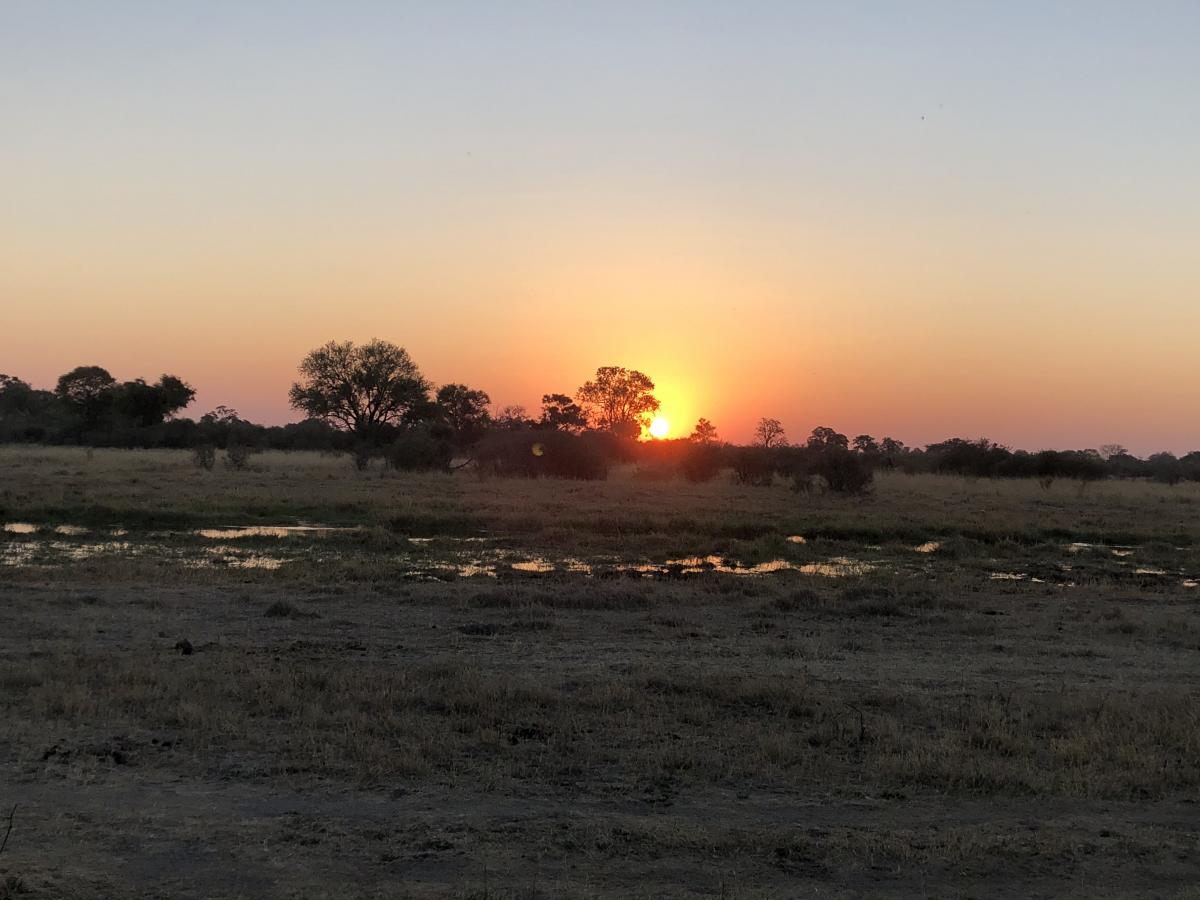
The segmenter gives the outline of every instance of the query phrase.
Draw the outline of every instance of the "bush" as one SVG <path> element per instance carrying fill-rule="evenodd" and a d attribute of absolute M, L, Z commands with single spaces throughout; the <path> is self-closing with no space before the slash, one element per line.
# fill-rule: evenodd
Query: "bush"
<path fill-rule="evenodd" d="M 737 449 L 733 461 L 735 480 L 740 484 L 756 486 L 769 486 L 774 482 L 775 468 L 774 459 L 768 448 L 756 447 L 742 447 Z"/>
<path fill-rule="evenodd" d="M 197 444 L 192 451 L 192 456 L 193 464 L 198 468 L 211 471 L 215 465 L 216 453 L 216 449 L 211 443 Z"/>
<path fill-rule="evenodd" d="M 476 447 L 474 458 L 480 472 L 506 476 L 545 477 L 586 480 L 602 480 L 607 477 L 610 459 L 606 452 L 608 446 L 604 436 L 588 434 L 575 435 L 560 431 L 542 430 L 493 432 L 484 437 Z"/>
<path fill-rule="evenodd" d="M 873 482 L 873 471 L 867 462 L 859 455 L 840 447 L 828 447 L 822 451 L 815 464 L 816 473 L 823 479 L 829 490 L 837 493 L 860 494 L 866 491 Z"/>
<path fill-rule="evenodd" d="M 376 448 L 367 442 L 361 442 L 355 446 L 352 455 L 352 461 L 356 470 L 360 472 L 366 471 L 369 467 L 372 458 L 376 452 Z"/>
<path fill-rule="evenodd" d="M 238 443 L 231 443 L 227 445 L 225 452 L 225 461 L 227 466 L 234 470 L 242 470 L 248 465 L 250 458 L 255 451 L 254 448 Z"/>
<path fill-rule="evenodd" d="M 402 431 L 388 449 L 385 457 L 389 465 L 397 470 L 412 471 L 448 471 L 453 457 L 453 446 L 448 439 L 434 435 L 430 430 L 424 427 L 413 427 Z"/>
<path fill-rule="evenodd" d="M 681 472 L 689 482 L 698 483 L 710 481 L 718 475 L 724 464 L 722 449 L 718 446 L 713 444 L 693 444 L 687 449 L 680 463 Z"/>

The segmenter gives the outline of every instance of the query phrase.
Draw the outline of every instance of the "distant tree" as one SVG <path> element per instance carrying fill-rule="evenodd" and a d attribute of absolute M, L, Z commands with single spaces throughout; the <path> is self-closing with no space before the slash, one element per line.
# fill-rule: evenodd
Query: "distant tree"
<path fill-rule="evenodd" d="M 220 405 L 202 416 L 200 420 L 201 424 L 212 425 L 232 425 L 243 421 L 236 409 L 231 408 L 223 405 Z"/>
<path fill-rule="evenodd" d="M 1155 481 L 1166 484 L 1175 485 L 1183 478 L 1184 468 L 1179 459 L 1169 452 L 1162 452 L 1151 455 L 1147 460 L 1147 466 L 1151 478 Z"/>
<path fill-rule="evenodd" d="M 310 352 L 299 365 L 301 380 L 292 385 L 289 397 L 292 406 L 310 417 L 323 420 L 354 435 L 361 441 L 378 442 L 387 429 L 411 418 L 410 413 L 429 403 L 428 393 L 431 386 L 404 349 L 389 342 L 375 339 L 358 347 L 348 341 L 343 343 L 331 342 Z"/>
<path fill-rule="evenodd" d="M 482 437 L 491 421 L 488 408 L 491 402 L 488 394 L 482 390 L 472 389 L 463 384 L 453 383 L 444 385 L 437 391 L 436 402 L 438 409 L 438 418 L 448 426 L 453 443 L 460 448 L 471 446 Z"/>
<path fill-rule="evenodd" d="M 597 371 L 594 379 L 587 382 L 577 391 L 576 398 L 587 414 L 591 425 L 598 430 L 608 431 L 625 436 L 635 437 L 648 425 L 652 415 L 660 406 L 659 400 L 653 396 L 654 382 L 643 373 L 619 367 L 601 367 Z"/>
<path fill-rule="evenodd" d="M 716 443 L 719 439 L 717 429 L 715 425 L 705 418 L 701 417 L 697 422 L 693 432 L 689 438 L 693 443 L 708 444 Z"/>
<path fill-rule="evenodd" d="M 884 454 L 890 455 L 889 456 L 902 454 L 907 450 L 903 442 L 891 437 L 884 437 L 880 444 L 880 448 Z"/>
<path fill-rule="evenodd" d="M 1119 457 L 1128 455 L 1127 449 L 1119 443 L 1109 443 L 1101 446 L 1099 450 L 1100 455 L 1104 460 L 1109 460 L 1115 457 Z"/>
<path fill-rule="evenodd" d="M 819 426 L 812 431 L 806 445 L 811 449 L 820 450 L 832 448 L 848 449 L 849 443 L 847 436 L 825 426 Z"/>
<path fill-rule="evenodd" d="M 18 378 L 4 374 L 0 374 L 0 416 L 9 415 L 28 412 L 34 392 L 31 386 L 26 382 Z"/>
<path fill-rule="evenodd" d="M 875 439 L 871 435 L 865 434 L 854 437 L 852 444 L 854 450 L 860 453 L 868 455 L 874 455 L 878 453 L 880 448 Z"/>
<path fill-rule="evenodd" d="M 781 422 L 777 419 L 764 417 L 760 419 L 754 433 L 754 444 L 766 448 L 788 445 L 785 430 Z"/>
<path fill-rule="evenodd" d="M 543 428 L 578 433 L 587 427 L 587 417 L 584 410 L 567 395 L 556 393 L 542 395 L 542 412 L 540 424 Z"/>
<path fill-rule="evenodd" d="M 494 422 L 499 428 L 507 430 L 519 430 L 531 428 L 536 424 L 527 414 L 525 407 L 518 405 L 509 405 L 502 408 L 495 417 Z"/>
<path fill-rule="evenodd" d="M 1200 451 L 1192 451 L 1181 457 L 1179 461 L 1183 477 L 1190 481 L 1200 481 Z"/>
<path fill-rule="evenodd" d="M 163 374 L 156 384 L 148 384 L 142 379 L 126 382 L 113 389 L 113 407 L 119 415 L 133 424 L 146 427 L 160 424 L 190 404 L 196 393 L 192 387 L 175 376 Z"/>
<path fill-rule="evenodd" d="M 80 366 L 60 376 L 57 382 L 55 392 L 60 399 L 79 416 L 85 428 L 90 430 L 96 428 L 111 409 L 116 381 L 107 370 L 99 366 Z"/>

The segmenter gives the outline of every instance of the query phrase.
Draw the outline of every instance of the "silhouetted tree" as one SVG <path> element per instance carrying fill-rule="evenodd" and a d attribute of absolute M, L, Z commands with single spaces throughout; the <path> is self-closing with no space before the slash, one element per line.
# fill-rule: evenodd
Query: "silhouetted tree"
<path fill-rule="evenodd" d="M 1183 467 L 1178 458 L 1168 452 L 1162 452 L 1151 455 L 1147 460 L 1147 466 L 1151 478 L 1155 481 L 1166 484 L 1173 485 L 1177 484 L 1183 477 Z"/>
<path fill-rule="evenodd" d="M 0 416 L 11 415 L 30 412 L 33 398 L 35 392 L 28 383 L 18 378 L 4 374 L 0 374 Z"/>
<path fill-rule="evenodd" d="M 567 395 L 556 393 L 542 395 L 542 413 L 540 421 L 540 425 L 545 428 L 577 433 L 587 427 L 587 418 L 584 410 Z"/>
<path fill-rule="evenodd" d="M 717 429 L 715 425 L 705 418 L 701 417 L 698 420 L 693 432 L 688 439 L 693 442 L 703 444 L 707 444 L 716 443 L 719 439 Z"/>
<path fill-rule="evenodd" d="M 449 429 L 452 440 L 455 446 L 462 448 L 471 446 L 482 437 L 491 421 L 488 407 L 491 401 L 487 393 L 481 390 L 472 389 L 463 384 L 454 383 L 443 385 L 436 394 L 436 402 L 438 409 L 438 417 Z"/>
<path fill-rule="evenodd" d="M 113 405 L 116 412 L 126 420 L 135 425 L 147 427 L 161 424 L 167 419 L 190 404 L 195 394 L 194 389 L 177 377 L 163 374 L 156 384 L 148 384 L 142 379 L 126 382 L 113 389 Z"/>
<path fill-rule="evenodd" d="M 653 413 L 659 409 L 660 401 L 653 396 L 654 382 L 643 373 L 621 367 L 601 367 L 597 371 L 594 379 L 587 382 L 576 392 L 577 400 L 586 412 L 593 428 L 635 438 L 647 426 Z"/>
<path fill-rule="evenodd" d="M 875 455 L 879 453 L 880 447 L 874 438 L 870 435 L 866 434 L 856 436 L 853 440 L 852 445 L 855 451 L 867 455 Z"/>
<path fill-rule="evenodd" d="M 99 366 L 80 366 L 59 377 L 55 391 L 56 395 L 79 416 L 85 428 L 90 430 L 96 428 L 111 409 L 115 379 L 107 370 Z"/>
<path fill-rule="evenodd" d="M 525 407 L 518 405 L 509 405 L 502 408 L 495 417 L 494 422 L 500 428 L 506 430 L 521 430 L 533 428 L 536 424 L 527 414 Z"/>
<path fill-rule="evenodd" d="M 289 396 L 293 408 L 353 433 L 360 440 L 377 442 L 388 428 L 403 422 L 413 409 L 429 402 L 428 393 L 431 387 L 404 349 L 389 342 L 376 339 L 357 347 L 351 342 L 331 342 L 310 352 L 299 365 L 301 380 L 292 385 Z"/>
<path fill-rule="evenodd" d="M 212 410 L 201 417 L 200 423 L 204 425 L 231 425 L 239 423 L 243 421 L 236 409 L 231 408 L 224 405 L 219 405 Z"/>
<path fill-rule="evenodd" d="M 787 445 L 787 440 L 785 430 L 781 422 L 777 419 L 764 417 L 760 419 L 754 433 L 754 442 L 757 446 L 768 448 Z"/>
<path fill-rule="evenodd" d="M 849 449 L 849 441 L 846 435 L 842 434 L 831 428 L 824 426 L 819 426 L 812 431 L 806 443 L 807 447 L 814 450 L 821 450 L 832 448 Z"/>
<path fill-rule="evenodd" d="M 891 437 L 884 437 L 880 444 L 880 448 L 883 453 L 892 456 L 899 455 L 905 453 L 907 449 L 903 442 Z"/>

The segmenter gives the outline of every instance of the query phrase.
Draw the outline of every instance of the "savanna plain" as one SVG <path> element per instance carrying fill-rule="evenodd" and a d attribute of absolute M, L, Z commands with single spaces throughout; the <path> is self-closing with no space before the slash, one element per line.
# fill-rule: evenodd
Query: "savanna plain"
<path fill-rule="evenodd" d="M 698 485 L 629 466 L 596 483 L 354 470 L 347 458 L 303 453 L 256 454 L 244 468 L 198 469 L 187 452 L 0 447 L 0 841 L 0 897 L 581 897 L 1200 896 L 1200 485 L 1110 481 L 1087 484 L 880 473 L 866 497 L 738 485 L 725 475 Z"/>

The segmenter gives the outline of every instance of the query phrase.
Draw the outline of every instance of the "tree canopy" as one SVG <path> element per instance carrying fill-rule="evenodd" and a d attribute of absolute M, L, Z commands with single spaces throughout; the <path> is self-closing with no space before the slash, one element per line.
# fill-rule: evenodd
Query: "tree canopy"
<path fill-rule="evenodd" d="M 638 371 L 617 367 L 602 367 L 597 370 L 595 377 L 579 388 L 576 397 L 593 428 L 633 437 L 647 426 L 653 413 L 659 409 L 660 402 L 653 394 L 655 384 L 648 376 Z"/>
<path fill-rule="evenodd" d="M 765 448 L 787 445 L 786 432 L 781 422 L 777 419 L 764 417 L 759 420 L 754 433 L 754 443 Z"/>
<path fill-rule="evenodd" d="M 92 365 L 77 367 L 59 377 L 55 391 L 56 395 L 79 415 L 85 428 L 95 428 L 100 422 L 111 406 L 116 380 L 107 370 L 99 366 Z"/>
<path fill-rule="evenodd" d="M 352 342 L 330 342 L 310 352 L 299 365 L 300 379 L 291 386 L 289 397 L 292 406 L 310 417 L 323 420 L 364 440 L 377 440 L 386 427 L 400 424 L 413 409 L 429 402 L 430 383 L 425 379 L 405 349 L 386 341 L 375 339 L 358 347 Z"/>
<path fill-rule="evenodd" d="M 472 389 L 465 384 L 454 383 L 444 385 L 438 390 L 435 401 L 438 408 L 438 417 L 450 431 L 454 443 L 460 447 L 470 446 L 481 438 L 491 423 L 491 419 L 488 408 L 491 402 L 488 394 L 482 390 Z"/>
<path fill-rule="evenodd" d="M 689 439 L 694 442 L 704 444 L 709 444 L 717 442 L 719 440 L 716 426 L 707 419 L 700 417 L 697 422 L 693 432 Z"/>
<path fill-rule="evenodd" d="M 583 409 L 567 395 L 559 393 L 543 394 L 542 401 L 542 413 L 539 424 L 544 428 L 566 431 L 575 433 L 583 430 L 587 425 L 587 417 Z"/>

